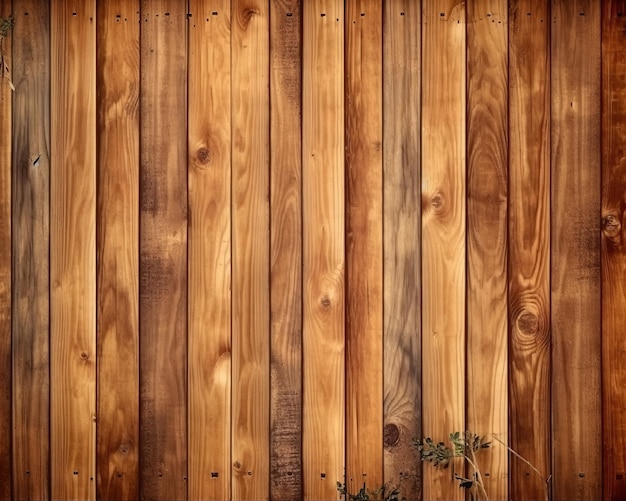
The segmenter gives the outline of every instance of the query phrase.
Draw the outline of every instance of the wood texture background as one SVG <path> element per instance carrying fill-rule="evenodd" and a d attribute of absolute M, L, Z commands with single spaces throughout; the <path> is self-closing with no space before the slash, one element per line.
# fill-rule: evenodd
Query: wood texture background
<path fill-rule="evenodd" d="M 490 498 L 570 500 L 626 498 L 625 252 L 626 146 L 626 3 L 622 0 L 271 0 L 88 0 L 0 0 L 0 14 L 13 14 L 17 24 L 2 45 L 16 90 L 0 79 L 0 405 L 0 499 L 249 499 L 339 499 L 335 483 L 345 481 L 351 492 L 388 482 L 407 499 L 465 499 L 453 475 L 467 473 L 461 461 L 441 472 L 420 463 L 412 439 L 425 436 L 444 441 L 450 432 L 467 429 L 497 438 L 480 464 Z"/>

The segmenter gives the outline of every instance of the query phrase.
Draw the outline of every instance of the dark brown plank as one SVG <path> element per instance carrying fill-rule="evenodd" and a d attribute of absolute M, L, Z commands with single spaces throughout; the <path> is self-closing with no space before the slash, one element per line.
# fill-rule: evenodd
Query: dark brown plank
<path fill-rule="evenodd" d="M 546 480 L 550 473 L 550 213 L 550 171 L 549 6 L 544 0 L 514 0 L 510 5 L 509 36 L 509 165 L 510 171 L 509 224 L 509 426 L 510 447 L 532 464 L 542 475 L 536 474 L 528 465 L 516 456 L 510 458 L 510 498 L 515 499 L 547 499 Z"/>
<path fill-rule="evenodd" d="M 186 106 L 186 5 L 175 0 L 145 1 L 141 5 L 140 79 L 140 265 L 140 337 L 140 494 L 143 499 L 158 500 L 181 500 L 187 498 L 187 475 L 186 370 L 187 348 L 187 167 Z"/>
<path fill-rule="evenodd" d="M 49 236 L 50 170 L 50 13 L 48 0 L 24 0 L 14 12 L 17 20 L 14 30 L 13 63 L 13 78 L 16 89 L 14 97 L 13 154 L 13 329 L 13 413 L 14 417 L 13 440 L 13 475 L 14 495 L 16 499 L 50 499 L 50 489 L 49 340 L 50 315 L 49 310 Z"/>
<path fill-rule="evenodd" d="M 138 205 L 139 191 L 139 1 L 114 0 L 98 3 L 97 18 L 98 51 L 97 56 L 98 142 L 97 273 L 98 399 L 97 464 L 98 498 L 109 500 L 130 500 L 138 497 L 139 389 L 138 359 L 139 355 L 138 241 L 139 237 Z"/>
<path fill-rule="evenodd" d="M 626 283 L 624 279 L 626 272 L 626 208 L 624 201 L 626 194 L 626 78 L 626 38 L 626 2 L 622 0 L 604 0 L 602 10 L 602 216 L 602 379 L 603 439 L 603 499 L 616 501 L 626 499 L 626 417 L 626 366 L 623 359 L 626 348 Z"/>
<path fill-rule="evenodd" d="M 289 501 L 302 498 L 302 319 L 301 315 L 302 289 L 302 196 L 301 189 L 302 173 L 301 144 L 302 84 L 301 77 L 302 55 L 302 18 L 301 3 L 297 0 L 270 1 L 270 9 L 271 177 L 271 352 L 270 499 Z"/>
<path fill-rule="evenodd" d="M 420 220 L 421 216 L 420 195 L 420 109 L 421 75 L 420 71 L 421 45 L 421 2 L 413 0 L 392 0 L 384 3 L 383 22 L 383 40 L 384 90 L 383 119 L 384 205 L 383 210 L 384 244 L 384 379 L 384 481 L 392 486 L 399 486 L 404 497 L 414 500 L 421 499 L 421 465 L 416 459 L 413 438 L 421 436 L 421 390 L 420 243 Z"/>

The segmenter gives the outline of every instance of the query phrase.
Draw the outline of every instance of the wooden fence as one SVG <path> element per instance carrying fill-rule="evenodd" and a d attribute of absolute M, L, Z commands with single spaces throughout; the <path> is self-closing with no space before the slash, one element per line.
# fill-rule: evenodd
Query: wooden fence
<path fill-rule="evenodd" d="M 424 435 L 443 441 L 451 431 L 469 430 L 492 437 L 493 447 L 481 453 L 481 470 L 490 499 L 546 499 L 580 499 L 626 499 L 626 0 L 105 0 L 0 0 L 0 14 L 17 20 L 0 47 L 10 70 L 0 87 L 0 499 L 293 500 L 337 499 L 336 482 L 345 479 L 351 491 L 390 482 L 408 499 L 465 499 L 454 474 L 466 474 L 461 461 L 442 471 L 420 464 L 411 439 Z"/>

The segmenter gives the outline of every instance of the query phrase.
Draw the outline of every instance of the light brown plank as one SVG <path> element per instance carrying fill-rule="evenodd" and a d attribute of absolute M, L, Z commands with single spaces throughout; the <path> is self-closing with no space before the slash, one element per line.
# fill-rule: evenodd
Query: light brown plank
<path fill-rule="evenodd" d="M 383 209 L 384 293 L 384 481 L 391 486 L 400 486 L 402 495 L 411 500 L 421 500 L 421 464 L 417 461 L 413 440 L 421 435 L 421 382 L 420 247 L 421 212 L 419 191 L 421 163 L 420 148 L 421 24 L 421 2 L 413 0 L 392 0 L 384 3 L 383 22 L 383 38 L 384 92 L 383 117 L 384 205 Z"/>
<path fill-rule="evenodd" d="M 8 411 L 0 413 L 0 457 L 4 458 L 0 463 L 0 500 L 12 500 L 11 478 L 12 474 L 11 468 L 12 444 L 11 438 L 12 426 L 11 404 L 12 400 L 12 380 L 11 301 L 12 291 L 11 280 L 12 276 L 11 267 L 12 248 L 11 243 L 11 206 L 12 110 L 12 90 L 7 79 L 3 77 L 0 81 L 0 242 L 4 242 L 0 247 L 0 382 L 0 406 Z M 0 69 L 4 76 L 12 78 L 12 73 L 4 74 L 6 68 L 11 69 L 12 45 L 13 33 L 8 33 L 7 37 L 0 38 L 0 53 L 3 57 L 3 65 Z M 1 0 L 0 5 L 0 19 L 5 19 L 12 13 L 11 2 L 7 0 Z"/>
<path fill-rule="evenodd" d="M 466 211 L 465 136 L 465 99 L 466 75 L 465 54 L 466 42 L 465 3 L 457 0 L 437 1 L 423 1 L 422 51 L 423 63 L 422 102 L 422 209 L 422 292 L 423 434 L 437 440 L 446 440 L 450 432 L 463 431 L 465 424 L 465 299 L 466 259 L 465 226 Z M 463 499 L 464 494 L 453 477 L 454 473 L 464 474 L 462 462 L 457 462 L 447 470 L 424 468 L 424 499 Z"/>
<path fill-rule="evenodd" d="M 374 0 L 349 0 L 346 4 L 345 28 L 346 32 L 345 58 L 346 62 L 346 318 L 346 453 L 347 459 L 346 482 L 350 492 L 358 492 L 364 483 L 371 489 L 378 489 L 383 481 L 383 392 L 383 269 L 382 128 L 382 5 Z"/>
<path fill-rule="evenodd" d="M 468 213 L 467 348 L 467 409 L 466 428 L 482 436 L 496 435 L 504 442 L 508 442 L 507 285 L 507 206 L 508 184 L 508 95 L 507 72 L 508 9 L 506 0 L 477 0 L 467 4 L 467 41 L 468 179 L 467 208 Z M 493 448 L 480 452 L 480 465 L 485 489 L 491 499 L 508 499 L 508 452 L 505 446 L 494 442 Z"/>
<path fill-rule="evenodd" d="M 51 4 L 51 122 L 50 229 L 51 401 L 51 494 L 53 499 L 95 499 L 96 385 L 96 273 L 95 263 L 96 183 L 96 42 L 95 1 L 60 0 Z"/>
<path fill-rule="evenodd" d="M 302 16 L 301 3 L 297 0 L 270 1 L 270 16 L 271 186 L 271 352 L 270 499 L 289 501 L 302 498 L 302 222 L 302 157 L 301 137 L 302 123 Z"/>
<path fill-rule="evenodd" d="M 189 391 L 188 400 L 189 500 L 230 500 L 231 398 L 231 220 L 230 216 L 231 160 L 230 21 L 230 0 L 199 0 L 190 2 L 188 85 L 188 147 L 189 163 L 188 178 L 190 222 L 189 226 L 188 319 L 188 363 Z"/>
<path fill-rule="evenodd" d="M 49 332 L 50 324 L 49 301 L 49 236 L 50 172 L 50 11 L 48 0 L 21 1 L 14 13 L 17 19 L 14 31 L 13 59 L 13 78 L 16 89 L 14 96 L 13 155 L 13 330 L 13 482 L 15 499 L 50 499 L 50 423 Z"/>
<path fill-rule="evenodd" d="M 256 500 L 269 498 L 269 486 L 270 336 L 269 272 L 270 268 L 269 197 L 269 2 L 265 0 L 244 1 L 234 0 L 232 11 L 232 76 L 231 80 L 233 105 L 232 129 L 233 145 L 232 155 L 233 281 L 233 327 L 232 462 L 232 494 L 234 498 Z"/>
<path fill-rule="evenodd" d="M 138 217 L 139 177 L 139 1 L 115 0 L 97 3 L 97 70 L 98 146 L 97 267 L 98 422 L 97 441 L 98 498 L 112 500 L 129 500 L 138 498 L 139 440 L 139 305 L 138 290 L 139 270 L 138 255 L 139 225 Z"/>
<path fill-rule="evenodd" d="M 623 40 L 626 27 L 626 2 L 622 0 L 604 0 L 602 7 L 602 236 L 602 373 L 603 447 L 603 500 L 615 500 L 626 499 L 626 422 L 623 418 L 626 414 L 626 368 L 624 364 L 626 312 L 626 285 L 624 278 L 626 271 L 626 250 L 624 243 L 626 236 L 624 196 L 626 192 L 626 83 L 626 45 Z"/>
<path fill-rule="evenodd" d="M 344 200 L 344 4 L 342 0 L 314 0 L 303 3 L 303 368 L 304 387 L 303 402 L 303 434 L 304 498 L 309 500 L 338 499 L 336 484 L 344 476 L 345 376 L 344 370 L 345 324 Z"/>
<path fill-rule="evenodd" d="M 186 5 L 174 0 L 144 0 L 141 5 L 140 50 L 140 271 L 140 442 L 139 446 L 140 468 L 140 495 L 143 499 L 171 501 L 187 499 L 187 367 L 187 179 L 186 34 L 187 28 Z"/>
<path fill-rule="evenodd" d="M 509 133 L 510 140 L 509 257 L 509 402 L 510 446 L 530 462 L 547 479 L 550 473 L 550 275 L 550 175 L 549 6 L 542 0 L 514 0 L 510 6 L 509 39 Z M 514 499 L 545 499 L 547 495 L 544 480 L 517 457 L 510 457 L 510 496 Z"/>
<path fill-rule="evenodd" d="M 602 432 L 601 395 L 601 287 L 600 242 L 598 235 L 598 220 L 601 198 L 600 86 L 601 66 L 601 3 L 593 0 L 553 0 L 551 7 L 551 150 L 552 154 L 551 243 L 552 383 L 552 410 L 553 500 L 602 499 Z"/>

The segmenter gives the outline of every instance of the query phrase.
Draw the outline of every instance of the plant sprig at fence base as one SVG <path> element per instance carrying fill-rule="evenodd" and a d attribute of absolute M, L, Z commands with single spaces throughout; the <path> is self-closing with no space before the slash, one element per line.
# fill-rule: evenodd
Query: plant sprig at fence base
<path fill-rule="evenodd" d="M 8 34 L 15 24 L 15 20 L 11 15 L 6 18 L 0 18 L 0 73 L 3 79 L 7 80 L 12 90 L 15 91 L 15 88 L 10 78 L 9 73 L 10 73 L 7 56 L 4 54 L 3 45 L 3 41 L 8 35 Z"/>

